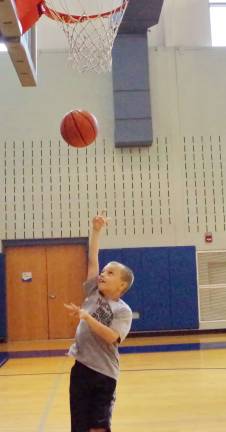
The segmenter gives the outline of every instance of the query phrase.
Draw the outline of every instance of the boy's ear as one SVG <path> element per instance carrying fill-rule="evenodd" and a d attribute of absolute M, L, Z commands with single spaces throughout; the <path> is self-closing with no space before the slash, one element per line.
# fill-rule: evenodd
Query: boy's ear
<path fill-rule="evenodd" d="M 121 291 L 123 292 L 127 287 L 127 282 L 122 280 L 121 283 Z"/>

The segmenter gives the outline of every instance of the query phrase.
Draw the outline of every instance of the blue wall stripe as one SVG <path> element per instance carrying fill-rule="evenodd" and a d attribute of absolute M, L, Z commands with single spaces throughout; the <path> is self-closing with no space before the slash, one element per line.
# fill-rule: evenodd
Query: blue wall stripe
<path fill-rule="evenodd" d="M 119 347 L 120 354 L 124 354 L 155 353 L 193 351 L 207 350 L 226 349 L 226 342 L 213 342 L 208 343 L 193 343 L 173 344 L 151 345 L 135 346 L 131 346 Z M 22 351 L 2 352 L 0 355 L 0 360 L 8 361 L 8 359 L 25 358 L 52 357 L 63 356 L 67 356 L 67 350 L 57 349 L 59 350 Z"/>

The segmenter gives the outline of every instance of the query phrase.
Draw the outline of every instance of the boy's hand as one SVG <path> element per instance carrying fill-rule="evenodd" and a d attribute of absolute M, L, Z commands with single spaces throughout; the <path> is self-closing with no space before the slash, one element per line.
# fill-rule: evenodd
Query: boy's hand
<path fill-rule="evenodd" d="M 71 311 L 70 315 L 76 317 L 74 318 L 78 318 L 79 320 L 83 319 L 86 320 L 89 315 L 89 313 L 83 309 L 82 309 L 74 304 L 72 303 L 68 304 L 64 304 L 64 307 L 70 310 Z"/>
<path fill-rule="evenodd" d="M 103 227 L 107 225 L 110 219 L 106 215 L 106 211 L 103 210 L 100 215 L 95 216 L 92 221 L 93 226 L 93 230 L 98 231 L 100 231 Z"/>

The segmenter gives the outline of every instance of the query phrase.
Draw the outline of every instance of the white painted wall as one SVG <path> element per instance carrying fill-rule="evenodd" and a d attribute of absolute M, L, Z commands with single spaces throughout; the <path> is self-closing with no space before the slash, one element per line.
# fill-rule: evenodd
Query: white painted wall
<path fill-rule="evenodd" d="M 66 52 L 39 52 L 39 83 L 37 88 L 21 88 L 13 71 L 6 53 L 1 58 L 1 70 L 5 77 L 0 83 L 1 100 L 5 101 L 0 106 L 0 126 L 1 130 L 0 153 L 0 193 L 3 198 L 0 202 L 1 219 L 0 224 L 0 239 L 84 236 L 88 235 L 89 220 L 95 212 L 106 206 L 114 220 L 104 241 L 107 247 L 194 244 L 200 249 L 221 249 L 225 247 L 226 175 L 225 117 L 226 111 L 226 51 L 222 49 L 196 49 L 150 48 L 150 80 L 154 138 L 153 146 L 148 149 L 114 149 L 114 122 L 111 74 L 101 75 L 91 74 L 81 75 L 72 70 L 68 64 Z M 59 130 L 60 121 L 65 113 L 74 108 L 83 108 L 93 112 L 99 120 L 101 130 L 96 144 L 89 147 L 87 151 L 70 148 L 61 140 Z M 204 241 L 205 230 L 213 232 L 214 242 L 208 246 Z"/>
<path fill-rule="evenodd" d="M 174 190 L 176 197 L 174 210 L 176 215 L 178 239 L 182 238 L 185 244 L 195 244 L 198 249 L 225 249 L 226 231 L 225 232 L 226 154 L 225 149 L 226 135 L 225 131 L 226 93 L 225 75 L 226 71 L 226 49 L 179 49 L 159 48 L 151 50 L 150 62 L 151 66 L 151 93 L 154 133 L 167 136 L 172 147 L 172 171 Z M 207 245 L 204 241 L 204 234 L 207 230 L 213 232 L 214 243 Z"/>
<path fill-rule="evenodd" d="M 181 47 L 198 47 L 211 46 L 211 33 L 209 11 L 209 0 L 165 0 L 159 22 L 157 25 L 150 29 L 150 40 L 152 46 Z"/>
<path fill-rule="evenodd" d="M 37 24 L 37 44 L 39 50 L 67 50 L 67 40 L 63 32 L 63 31 L 58 23 L 44 16 L 42 16 Z"/>
<path fill-rule="evenodd" d="M 7 56 L 1 57 L 1 68 L 7 78 L 4 84 L 0 82 L 0 92 L 6 104 L 0 106 L 0 124 L 1 132 L 0 155 L 0 172 L 1 177 L 0 194 L 4 197 L 0 204 L 2 217 L 0 224 L 0 235 L 1 239 L 56 237 L 87 236 L 90 217 L 102 208 L 106 208 L 114 220 L 104 241 L 108 247 L 146 245 L 176 242 L 175 229 L 170 216 L 169 183 L 167 144 L 162 136 L 153 148 L 147 149 L 114 149 L 114 124 L 112 78 L 111 74 L 101 75 L 92 74 L 80 75 L 68 67 L 66 53 L 42 51 L 39 55 L 39 86 L 34 89 L 21 89 L 12 70 L 7 74 L 9 63 Z M 89 147 L 87 151 L 70 148 L 60 139 L 59 126 L 64 113 L 74 108 L 83 108 L 95 113 L 100 123 L 100 133 L 96 144 Z"/>

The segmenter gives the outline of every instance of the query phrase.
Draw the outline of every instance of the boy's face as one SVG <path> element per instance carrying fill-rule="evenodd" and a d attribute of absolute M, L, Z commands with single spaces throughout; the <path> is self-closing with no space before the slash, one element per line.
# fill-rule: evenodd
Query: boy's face
<path fill-rule="evenodd" d="M 126 287 L 126 282 L 122 280 L 122 267 L 118 264 L 114 264 L 108 263 L 102 270 L 99 276 L 98 283 L 98 288 L 101 293 L 102 294 L 106 297 L 115 300 L 117 300 L 120 296 L 122 292 Z"/>

